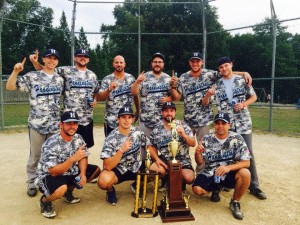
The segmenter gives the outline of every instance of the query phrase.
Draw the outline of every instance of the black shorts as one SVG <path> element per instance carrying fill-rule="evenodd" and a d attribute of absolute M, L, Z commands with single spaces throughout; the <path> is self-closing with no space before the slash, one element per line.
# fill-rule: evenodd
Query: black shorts
<path fill-rule="evenodd" d="M 108 125 L 106 124 L 108 123 L 104 123 L 104 130 L 105 136 L 106 138 L 109 134 L 110 133 L 116 128 L 111 127 Z"/>
<path fill-rule="evenodd" d="M 48 175 L 44 178 L 42 180 L 40 184 L 39 189 L 46 197 L 48 197 L 55 192 L 56 189 L 63 185 L 67 185 L 68 187 L 73 186 L 74 186 L 74 180 L 75 178 L 78 174 L 74 175 L 66 175 L 54 176 Z M 87 180 L 92 176 L 98 167 L 98 166 L 90 164 L 88 164 L 87 167 L 86 174 Z"/>
<path fill-rule="evenodd" d="M 234 188 L 236 183 L 235 178 L 235 176 L 237 172 L 237 170 L 235 171 L 230 171 L 226 176 L 224 180 L 217 184 L 214 181 L 214 176 L 208 177 L 203 174 L 199 174 L 194 181 L 192 186 L 198 186 L 205 190 L 205 191 L 210 192 L 214 190 L 216 190 L 216 188 L 221 186 L 224 187 L 231 189 L 233 189 Z"/>
<path fill-rule="evenodd" d="M 119 184 L 125 181 L 130 180 L 136 180 L 136 177 L 137 173 L 134 173 L 128 170 L 128 171 L 123 174 L 121 174 L 119 170 L 115 167 L 112 171 L 113 171 L 118 179 L 118 184 Z M 144 167 L 143 165 L 143 163 L 142 166 L 141 165 L 140 169 L 142 172 Z"/>
<path fill-rule="evenodd" d="M 192 166 L 193 165 L 184 165 L 183 164 L 182 169 L 189 169 L 193 171 L 194 173 L 194 170 Z M 159 157 L 164 163 L 168 165 L 168 160 L 166 160 L 166 158 L 164 156 L 160 155 Z"/>
<path fill-rule="evenodd" d="M 90 123 L 86 126 L 80 125 L 79 124 L 78 129 L 76 133 L 80 134 L 86 143 L 87 144 L 87 148 L 92 148 L 90 147 L 94 146 L 93 129 L 93 121 L 90 122 L 92 123 Z"/>

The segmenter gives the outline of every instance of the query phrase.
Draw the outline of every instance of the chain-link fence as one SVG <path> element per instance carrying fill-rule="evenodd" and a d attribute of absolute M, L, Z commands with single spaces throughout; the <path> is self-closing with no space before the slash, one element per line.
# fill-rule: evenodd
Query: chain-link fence
<path fill-rule="evenodd" d="M 263 21 L 266 17 L 271 18 L 271 6 L 267 7 L 263 17 L 258 21 L 247 7 L 244 1 L 228 0 L 226 4 L 248 13 L 231 15 L 223 21 L 232 20 L 236 21 L 233 26 L 216 27 L 214 31 L 205 29 L 210 26 L 210 14 L 201 14 L 206 16 L 199 19 L 202 32 L 193 32 L 173 22 L 174 31 L 162 32 L 153 32 L 151 27 L 144 22 L 147 16 L 154 16 L 149 14 L 145 7 L 156 5 L 160 9 L 170 5 L 178 6 L 184 4 L 188 7 L 202 9 L 201 5 L 205 3 L 211 6 L 216 6 L 219 1 L 173 2 L 158 1 L 154 2 L 137 1 L 115 2 L 94 1 L 40 0 L 41 5 L 54 9 L 54 22 L 58 26 L 62 12 L 64 12 L 71 31 L 79 38 L 81 28 L 84 28 L 84 32 L 91 49 L 96 49 L 98 44 L 103 48 L 105 37 L 110 41 L 117 36 L 125 37 L 122 41 L 134 42 L 135 46 L 124 43 L 122 54 L 126 58 L 128 72 L 136 75 L 149 66 L 149 53 L 144 46 L 153 43 L 152 51 L 164 51 L 163 46 L 155 46 L 155 39 L 162 36 L 165 42 L 173 42 L 172 53 L 166 52 L 167 60 L 165 67 L 166 73 L 175 70 L 180 74 L 188 70 L 187 57 L 191 50 L 185 52 L 181 49 L 194 49 L 204 53 L 206 67 L 216 69 L 215 64 L 216 59 L 221 56 L 211 52 L 220 48 L 221 55 L 226 51 L 216 44 L 219 39 L 226 38 L 225 31 L 233 37 L 237 34 L 245 33 L 264 25 Z M 299 61 L 298 62 L 298 70 L 293 70 L 288 77 L 278 74 L 276 69 L 286 66 L 281 59 L 276 58 L 276 48 L 274 59 L 272 53 L 266 62 L 259 62 L 265 65 L 264 71 L 251 70 L 257 66 L 251 64 L 260 55 L 259 49 L 248 55 L 248 64 L 237 65 L 244 71 L 255 71 L 250 74 L 254 77 L 253 85 L 259 98 L 251 108 L 254 130 L 270 131 L 300 136 L 300 94 L 296 90 L 300 90 Z M 1 93 L 1 129 L 17 126 L 26 126 L 29 107 L 27 94 L 14 91 L 6 91 L 5 86 L 7 76 L 3 75 Z M 300 18 L 296 15 L 291 14 L 287 17 L 275 18 L 277 25 L 286 26 L 289 30 L 300 26 Z M 103 111 L 104 103 L 100 103 L 95 110 L 95 118 L 96 124 L 101 125 L 103 121 Z M 132 18 L 121 10 L 127 5 L 131 5 L 128 10 L 135 10 L 137 19 L 133 24 L 129 23 Z M 276 47 L 284 44 L 285 40 L 277 39 L 273 36 L 268 42 L 270 52 L 274 51 L 274 38 Z M 124 22 L 128 23 L 126 32 L 120 28 L 123 22 L 115 19 L 120 13 L 124 13 Z M 111 64 L 112 56 L 117 53 L 112 50 L 100 63 L 104 60 Z M 102 74 L 98 75 L 99 81 L 113 69 L 109 67 Z M 169 23 L 164 16 L 157 14 L 157 20 L 162 19 L 164 24 Z M 268 1 L 262 1 L 262 5 L 271 3 Z M 9 21 L 13 24 L 17 24 L 21 21 Z M 276 16 L 281 16 L 279 8 Z M 246 15 L 254 20 L 246 20 Z M 116 26 L 114 30 L 109 30 L 111 26 Z M 185 42 L 183 37 L 191 37 Z M 264 75 L 257 79 L 256 74 Z M 253 46 L 244 46 L 250 50 Z M 176 15 L 176 7 L 172 8 Z M 221 13 L 220 18 L 225 17 Z M 153 19 L 153 25 L 157 22 Z M 10 66 L 12 70 L 13 61 Z M 245 25 L 244 21 L 249 21 Z M 192 46 L 187 48 L 188 44 Z"/>

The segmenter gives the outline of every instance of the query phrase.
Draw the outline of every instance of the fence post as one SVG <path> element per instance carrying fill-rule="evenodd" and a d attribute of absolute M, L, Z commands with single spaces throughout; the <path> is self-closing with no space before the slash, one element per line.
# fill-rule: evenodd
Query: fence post
<path fill-rule="evenodd" d="M 4 128 L 4 108 L 3 93 L 3 89 L 2 72 L 2 47 L 1 49 L 2 43 L 2 27 L 3 25 L 4 9 L 6 1 L 4 0 L 0 6 L 0 14 L 1 18 L 0 25 L 0 118 L 1 116 L 0 123 L 0 130 L 3 130 Z"/>

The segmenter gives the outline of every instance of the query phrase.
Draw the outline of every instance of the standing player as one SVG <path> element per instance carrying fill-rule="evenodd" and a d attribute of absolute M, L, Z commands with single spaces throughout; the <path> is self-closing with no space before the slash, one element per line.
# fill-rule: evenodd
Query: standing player
<path fill-rule="evenodd" d="M 96 95 L 99 89 L 99 83 L 96 74 L 90 70 L 87 69 L 87 65 L 90 61 L 89 52 L 84 49 L 79 49 L 75 51 L 74 58 L 75 66 L 66 66 L 58 67 L 56 71 L 60 75 L 64 78 L 65 84 L 64 100 L 63 103 L 64 111 L 74 111 L 78 113 L 80 119 L 79 126 L 77 132 L 82 136 L 86 143 L 88 148 L 92 147 L 94 145 L 93 132 L 93 108 L 96 104 Z M 36 70 L 40 70 L 44 67 L 38 63 L 38 50 L 37 52 L 29 57 L 34 66 Z M 89 99 L 93 99 L 92 101 Z"/>
<path fill-rule="evenodd" d="M 28 123 L 30 147 L 30 152 L 27 163 L 27 175 L 28 179 L 27 196 L 34 197 L 38 193 L 34 181 L 38 162 L 41 152 L 41 147 L 44 141 L 57 132 L 59 127 L 60 109 L 60 98 L 63 91 L 64 83 L 63 79 L 54 71 L 59 61 L 59 53 L 54 49 L 47 49 L 43 57 L 44 66 L 42 70 L 29 72 L 22 76 L 18 76 L 21 71 L 23 71 L 26 58 L 21 62 L 15 65 L 12 73 L 8 79 L 6 86 L 7 90 L 16 90 L 29 93 L 30 112 L 29 113 Z"/>
<path fill-rule="evenodd" d="M 146 72 L 147 73 L 142 72 L 138 77 L 131 87 L 131 92 L 134 96 L 140 94 L 141 98 L 140 112 L 139 121 L 139 128 L 144 132 L 147 137 L 149 137 L 151 132 L 156 124 L 161 120 L 161 107 L 164 102 L 172 101 L 170 86 L 170 76 L 163 72 L 164 66 L 165 57 L 160 53 L 155 53 L 151 59 L 151 63 L 152 71 Z"/>
<path fill-rule="evenodd" d="M 117 119 L 118 115 L 118 111 L 125 106 L 132 107 L 132 103 L 134 102 L 136 110 L 135 115 L 135 120 L 137 120 L 139 112 L 139 103 L 138 96 L 132 96 L 131 91 L 131 85 L 135 82 L 135 78 L 131 74 L 125 73 L 124 69 L 126 65 L 124 57 L 119 55 L 115 56 L 112 64 L 115 71 L 112 74 L 108 75 L 103 79 L 98 95 L 98 100 L 106 100 L 106 107 L 104 119 L 105 120 L 104 127 L 105 136 L 108 136 L 109 133 L 118 126 Z"/>

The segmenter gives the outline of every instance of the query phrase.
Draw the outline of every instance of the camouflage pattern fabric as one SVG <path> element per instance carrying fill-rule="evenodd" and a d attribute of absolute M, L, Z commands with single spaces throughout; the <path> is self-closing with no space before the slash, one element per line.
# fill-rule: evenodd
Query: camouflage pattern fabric
<path fill-rule="evenodd" d="M 205 169 L 201 173 L 208 177 L 214 176 L 214 172 L 217 167 L 222 166 L 230 165 L 242 160 L 250 160 L 251 156 L 247 146 L 244 140 L 241 135 L 231 131 L 230 130 L 228 138 L 222 144 L 216 137 L 214 133 L 209 134 L 204 136 L 203 139 L 204 152 L 202 154 L 203 158 L 205 161 Z M 225 177 L 222 178 L 225 179 Z"/>
<path fill-rule="evenodd" d="M 103 159 L 109 158 L 116 154 L 126 140 L 130 137 L 133 144 L 131 148 L 123 154 L 121 159 L 116 167 L 120 171 L 121 175 L 128 171 L 130 171 L 134 173 L 138 172 L 142 162 L 140 158 L 142 150 L 143 152 L 149 144 L 149 140 L 142 131 L 137 128 L 132 126 L 130 132 L 127 136 L 122 135 L 117 128 L 112 131 L 106 138 L 99 158 Z"/>
<path fill-rule="evenodd" d="M 161 110 L 162 104 L 159 102 L 162 97 L 170 96 L 171 94 L 170 83 L 170 76 L 163 72 L 158 79 L 154 76 L 152 71 L 145 73 L 146 78 L 140 85 L 141 106 L 140 109 L 140 121 L 144 123 L 145 126 L 152 128 L 161 120 Z"/>
<path fill-rule="evenodd" d="M 94 72 L 88 70 L 84 73 L 80 72 L 76 67 L 66 66 L 56 68 L 56 71 L 64 78 L 65 84 L 65 88 L 64 99 L 63 103 L 64 111 L 73 111 L 77 112 L 78 116 L 79 116 L 80 120 L 79 124 L 85 126 L 89 124 L 93 119 L 93 109 L 88 102 L 88 98 L 90 98 L 97 94 L 99 89 L 99 83 L 97 77 Z"/>
<path fill-rule="evenodd" d="M 211 101 L 208 106 L 202 106 L 202 99 L 210 88 L 220 76 L 218 72 L 210 70 L 203 70 L 198 78 L 191 77 L 190 72 L 187 72 L 181 75 L 177 84 L 177 89 L 183 97 L 184 101 L 184 120 L 190 127 L 195 128 L 207 126 L 213 122 L 213 116 L 212 105 Z"/>
<path fill-rule="evenodd" d="M 159 157 L 165 162 L 167 162 L 173 159 L 173 157 L 171 153 L 168 148 L 168 143 L 172 141 L 172 137 L 171 130 L 166 130 L 164 126 L 162 121 L 160 121 L 157 126 L 156 125 L 150 135 L 150 145 L 151 145 L 156 148 L 160 155 Z M 189 147 L 185 142 L 181 136 L 179 136 L 179 147 L 178 152 L 175 158 L 183 165 L 181 166 L 191 166 L 191 159 L 189 153 Z M 175 120 L 176 128 L 180 125 L 183 127 L 185 132 L 188 136 L 193 137 L 193 135 L 192 131 L 188 125 L 184 122 L 178 121 L 180 120 Z"/>
<path fill-rule="evenodd" d="M 132 107 L 133 101 L 133 97 L 131 94 L 131 86 L 135 81 L 135 79 L 131 74 L 125 73 L 125 77 L 123 81 L 118 79 L 115 80 L 118 84 L 117 88 L 111 91 L 106 101 L 106 109 L 104 118 L 105 122 L 109 126 L 115 129 L 118 125 L 117 120 L 118 115 L 118 111 L 126 105 Z M 110 74 L 103 79 L 99 92 L 103 92 L 107 90 L 112 82 L 114 81 L 116 77 L 114 74 Z"/>
<path fill-rule="evenodd" d="M 65 142 L 62 138 L 59 132 L 46 140 L 42 146 L 41 157 L 38 164 L 36 175 L 35 184 L 39 185 L 40 182 L 45 176 L 50 175 L 48 169 L 64 162 L 73 155 L 74 155 L 78 148 L 82 146 L 85 143 L 80 134 L 75 134 L 70 142 Z M 76 162 L 62 175 L 77 175 L 79 172 L 79 170 Z M 86 158 L 90 153 L 86 148 Z"/>
<path fill-rule="evenodd" d="M 62 94 L 64 86 L 64 82 L 62 78 L 56 73 L 50 77 L 41 71 L 32 71 L 22 76 L 18 76 L 16 84 L 17 90 L 29 93 L 29 98 L 30 108 L 28 121 L 29 127 L 41 134 L 55 133 L 58 131 L 60 118 L 60 98 Z"/>
<path fill-rule="evenodd" d="M 231 129 L 236 132 L 240 134 L 250 134 L 252 131 L 252 122 L 251 118 L 250 113 L 247 107 L 237 112 L 233 111 L 233 103 L 229 102 L 225 90 L 225 86 L 223 82 L 223 78 L 216 83 L 216 100 L 218 111 L 228 113 L 231 121 Z M 236 75 L 235 74 L 234 78 L 233 87 L 233 99 L 236 103 L 240 102 L 244 102 L 247 98 L 247 96 L 251 96 L 255 94 L 255 92 L 252 86 L 251 87 L 247 86 L 244 77 Z"/>

